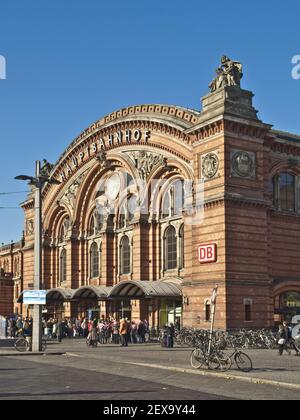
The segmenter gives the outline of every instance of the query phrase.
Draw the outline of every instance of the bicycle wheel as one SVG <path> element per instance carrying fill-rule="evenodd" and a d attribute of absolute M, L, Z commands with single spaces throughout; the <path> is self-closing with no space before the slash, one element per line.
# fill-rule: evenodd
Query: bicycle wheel
<path fill-rule="evenodd" d="M 207 365 L 206 364 L 205 358 L 203 352 L 199 349 L 194 349 L 191 354 L 190 358 L 191 366 L 196 369 L 200 369 L 203 365 Z"/>
<path fill-rule="evenodd" d="M 23 338 L 16 340 L 14 344 L 15 349 L 20 352 L 25 352 L 29 350 L 29 345 L 28 341 L 24 338 Z"/>
<path fill-rule="evenodd" d="M 220 364 L 219 369 L 220 370 L 224 372 L 226 372 L 230 369 L 232 365 L 232 361 L 229 355 L 224 352 L 218 352 L 217 356 L 219 360 Z"/>
<path fill-rule="evenodd" d="M 251 360 L 249 356 L 246 354 L 242 352 L 237 352 L 234 357 L 235 362 L 239 370 L 240 370 L 244 372 L 249 372 L 253 369 L 253 365 Z"/>
<path fill-rule="evenodd" d="M 208 358 L 208 368 L 211 370 L 220 370 L 221 366 L 221 362 L 217 354 L 216 353 L 212 353 Z"/>

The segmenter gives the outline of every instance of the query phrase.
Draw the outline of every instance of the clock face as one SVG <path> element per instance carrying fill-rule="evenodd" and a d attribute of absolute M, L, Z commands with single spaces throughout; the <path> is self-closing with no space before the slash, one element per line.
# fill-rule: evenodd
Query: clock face
<path fill-rule="evenodd" d="M 111 200 L 115 200 L 119 193 L 121 188 L 121 180 L 118 174 L 114 174 L 107 180 L 106 185 L 106 194 L 107 198 Z"/>

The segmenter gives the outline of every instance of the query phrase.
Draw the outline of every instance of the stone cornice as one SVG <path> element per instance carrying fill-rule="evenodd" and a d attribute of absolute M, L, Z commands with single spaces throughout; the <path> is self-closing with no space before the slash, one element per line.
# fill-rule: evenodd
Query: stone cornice
<path fill-rule="evenodd" d="M 299 156 L 300 156 L 300 141 L 299 144 L 292 142 L 287 141 L 289 140 L 283 140 L 274 136 L 268 136 L 265 141 L 265 146 L 269 147 L 273 152 L 290 155 Z"/>
<path fill-rule="evenodd" d="M 265 139 L 272 126 L 262 123 L 258 121 L 252 121 L 250 122 L 241 118 L 224 116 L 225 115 L 221 115 L 209 121 L 206 121 L 187 130 L 184 132 L 187 134 L 196 136 L 196 141 L 202 141 L 216 135 L 221 133 L 225 134 L 230 135 L 231 133 L 239 136 L 245 136 L 251 139 Z"/>
<path fill-rule="evenodd" d="M 227 193 L 222 193 L 205 199 L 204 202 L 205 207 L 211 207 L 226 202 L 226 203 L 230 202 L 239 204 L 240 205 L 249 205 L 259 207 L 270 207 L 271 203 L 267 200 L 261 200 L 256 198 L 233 194 L 234 193 L 229 193 L 225 192 Z"/>
<path fill-rule="evenodd" d="M 33 196 L 29 198 L 24 202 L 20 204 L 21 208 L 23 208 L 24 212 L 26 210 L 34 209 L 34 200 Z"/>

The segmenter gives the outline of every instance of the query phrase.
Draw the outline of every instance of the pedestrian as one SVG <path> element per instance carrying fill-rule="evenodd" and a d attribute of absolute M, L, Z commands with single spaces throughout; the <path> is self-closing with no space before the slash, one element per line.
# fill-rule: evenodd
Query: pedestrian
<path fill-rule="evenodd" d="M 137 326 L 135 322 L 133 321 L 132 320 L 131 329 L 131 343 L 133 344 L 137 344 Z"/>
<path fill-rule="evenodd" d="M 288 335 L 287 342 L 287 347 L 289 348 L 293 348 L 295 351 L 297 357 L 299 354 L 299 350 L 293 337 L 292 332 L 293 330 L 291 326 L 290 326 L 285 322 L 284 321 L 283 325 L 285 329 L 287 332 L 287 337 Z"/>
<path fill-rule="evenodd" d="M 119 344 L 119 336 L 120 338 L 119 331 L 119 325 L 117 321 L 115 319 L 112 324 L 112 338 L 113 344 Z"/>
<path fill-rule="evenodd" d="M 121 319 L 120 326 L 121 345 L 123 347 L 128 347 L 128 339 L 127 341 L 128 335 L 128 325 L 125 319 Z"/>
<path fill-rule="evenodd" d="M 294 337 L 295 345 L 298 351 L 297 352 L 297 356 L 299 356 L 300 354 L 300 324 L 298 324 L 296 328 L 296 335 Z"/>
<path fill-rule="evenodd" d="M 174 348 L 174 342 L 175 328 L 173 323 L 172 323 L 168 326 L 167 327 L 166 333 L 167 337 L 167 348 L 171 349 Z"/>
<path fill-rule="evenodd" d="M 59 343 L 61 343 L 63 335 L 63 328 L 62 321 L 59 319 L 56 326 L 56 335 Z"/>
<path fill-rule="evenodd" d="M 90 335 L 91 343 L 92 345 L 97 343 L 98 341 L 98 328 L 97 330 L 98 324 L 98 320 L 95 318 L 92 322 L 91 320 L 90 329 Z"/>
<path fill-rule="evenodd" d="M 290 349 L 289 351 L 287 347 L 288 337 L 288 332 L 287 328 L 284 327 L 284 325 L 280 325 L 279 327 L 278 334 L 277 339 L 278 337 L 279 355 L 281 356 L 283 355 L 283 351 L 286 350 L 287 354 L 291 354 Z"/>

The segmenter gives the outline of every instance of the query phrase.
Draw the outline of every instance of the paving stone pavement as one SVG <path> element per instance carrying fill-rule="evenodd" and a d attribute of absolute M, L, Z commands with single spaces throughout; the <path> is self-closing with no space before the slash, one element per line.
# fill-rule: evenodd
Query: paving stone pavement
<path fill-rule="evenodd" d="M 51 343 L 48 348 L 48 356 L 33 355 L 26 357 L 16 353 L 13 348 L 0 350 L 0 355 L 5 352 L 10 354 L 10 358 L 0 357 L 0 360 L 24 360 L 40 365 L 45 365 L 49 367 L 66 368 L 98 373 L 104 375 L 111 375 L 139 380 L 150 381 L 187 390 L 200 392 L 215 397 L 249 399 L 300 399 L 300 357 L 285 355 L 280 357 L 275 350 L 246 351 L 253 360 L 254 370 L 250 373 L 244 373 L 234 369 L 222 377 L 215 376 L 210 372 L 204 372 L 205 376 L 191 368 L 189 360 L 191 349 L 183 348 L 176 348 L 172 350 L 163 349 L 157 345 L 148 344 L 144 345 L 136 345 L 125 348 L 111 345 L 101 346 L 97 348 L 87 348 L 83 340 L 64 340 L 62 344 Z M 50 355 L 58 351 L 67 355 L 63 356 Z M 250 379 L 253 383 L 248 382 Z"/>

